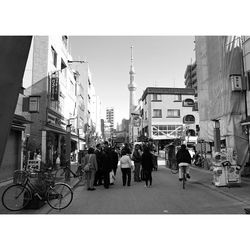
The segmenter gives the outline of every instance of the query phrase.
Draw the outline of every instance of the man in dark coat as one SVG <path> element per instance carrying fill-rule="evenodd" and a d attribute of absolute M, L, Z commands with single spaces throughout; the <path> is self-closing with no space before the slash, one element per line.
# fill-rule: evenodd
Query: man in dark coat
<path fill-rule="evenodd" d="M 142 164 L 142 169 L 145 175 L 145 181 L 146 183 L 145 187 L 150 187 L 152 184 L 152 171 L 154 166 L 153 161 L 153 157 L 148 146 L 144 146 L 143 151 L 141 162 Z"/>
<path fill-rule="evenodd" d="M 101 144 L 98 143 L 96 146 L 96 150 L 95 151 L 97 162 L 98 168 L 95 175 L 94 186 L 102 185 L 103 175 L 103 164 Z"/>
<path fill-rule="evenodd" d="M 110 173 L 112 169 L 111 151 L 109 145 L 107 141 L 105 141 L 104 144 L 104 148 L 102 152 L 103 166 L 103 170 L 104 186 L 107 190 L 109 188 L 110 182 Z"/>
<path fill-rule="evenodd" d="M 188 150 L 187 149 L 185 144 L 182 144 L 180 149 L 178 151 L 176 155 L 177 164 L 179 165 L 180 163 L 184 163 L 191 164 L 191 156 Z M 179 180 L 182 181 L 182 169 L 180 166 L 179 171 Z M 188 165 L 186 168 L 186 172 L 187 174 L 186 173 L 187 178 L 190 178 L 189 167 Z"/>
<path fill-rule="evenodd" d="M 115 147 L 112 147 L 111 150 L 111 156 L 112 170 L 114 171 L 114 175 L 116 175 L 117 168 L 118 162 L 118 154 L 115 149 Z"/>

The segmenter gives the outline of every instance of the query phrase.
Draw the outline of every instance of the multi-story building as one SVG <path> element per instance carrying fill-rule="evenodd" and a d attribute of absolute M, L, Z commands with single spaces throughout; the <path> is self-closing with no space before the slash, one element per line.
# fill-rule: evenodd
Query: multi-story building
<path fill-rule="evenodd" d="M 100 117 L 101 111 L 100 99 L 96 94 L 95 88 L 93 83 L 91 74 L 88 63 L 82 63 L 78 68 L 78 70 L 80 74 L 80 81 L 83 87 L 84 91 L 83 97 L 84 101 L 84 134 L 85 136 L 86 146 L 93 146 L 96 142 L 97 133 L 101 131 Z"/>
<path fill-rule="evenodd" d="M 79 79 L 79 74 L 72 70 L 68 62 L 73 60 L 68 50 L 68 36 L 34 36 L 26 68 L 24 81 L 25 93 L 26 96 L 39 96 L 39 111 L 25 115 L 33 122 L 25 132 L 30 135 L 29 142 L 31 151 L 40 150 L 43 163 L 53 163 L 58 154 L 61 158 L 61 162 L 65 162 L 66 146 L 66 126 L 71 124 L 71 150 L 73 154 L 77 150 L 79 141 L 78 130 L 77 107 L 81 106 L 81 102 L 78 98 L 77 89 L 77 79 Z"/>
<path fill-rule="evenodd" d="M 114 109 L 113 107 L 109 107 L 107 108 L 106 109 L 106 121 L 110 123 L 110 130 L 112 131 L 114 128 Z"/>
<path fill-rule="evenodd" d="M 210 143 L 214 152 L 220 151 L 222 146 L 230 154 L 237 155 L 237 163 L 243 167 L 248 160 L 249 155 L 248 148 L 248 136 L 242 126 L 246 122 L 246 109 L 245 92 L 242 79 L 243 73 L 243 66 L 241 42 L 240 37 L 226 36 L 197 36 L 195 39 L 195 45 L 197 68 L 198 96 L 200 123 L 200 138 Z M 247 63 L 245 64 L 247 72 L 250 68 Z"/>
<path fill-rule="evenodd" d="M 198 93 L 197 86 L 197 80 L 196 67 L 197 65 L 195 61 L 193 64 L 191 64 L 187 65 L 187 66 L 184 76 L 185 80 L 184 84 L 185 83 L 186 88 L 193 88 L 195 91 L 195 96 L 196 98 Z"/>
<path fill-rule="evenodd" d="M 196 128 L 199 123 L 199 116 L 197 108 L 196 108 L 194 99 L 195 93 L 194 89 L 182 88 L 168 88 L 148 87 L 144 92 L 141 99 L 142 101 L 142 118 L 140 130 L 140 134 L 143 134 L 144 136 L 152 138 L 160 147 L 178 138 L 187 136 L 191 138 L 196 136 Z"/>

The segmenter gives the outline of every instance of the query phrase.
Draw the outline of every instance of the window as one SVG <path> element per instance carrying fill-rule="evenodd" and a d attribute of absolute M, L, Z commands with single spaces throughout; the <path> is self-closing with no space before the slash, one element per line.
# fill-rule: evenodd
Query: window
<path fill-rule="evenodd" d="M 162 116 L 162 110 L 160 109 L 153 109 L 153 118 L 161 118 Z"/>
<path fill-rule="evenodd" d="M 54 48 L 51 46 L 52 58 L 53 64 L 56 68 L 57 66 L 57 54 Z"/>
<path fill-rule="evenodd" d="M 147 111 L 145 111 L 145 120 L 147 120 Z"/>
<path fill-rule="evenodd" d="M 152 97 L 152 101 L 161 101 L 162 99 L 161 98 L 161 94 L 153 94 Z"/>
<path fill-rule="evenodd" d="M 181 94 L 178 94 L 174 96 L 174 100 L 175 102 L 179 102 L 182 101 L 182 97 Z"/>
<path fill-rule="evenodd" d="M 183 102 L 183 106 L 186 107 L 190 107 L 194 106 L 194 101 L 191 99 L 185 99 Z"/>
<path fill-rule="evenodd" d="M 168 109 L 167 112 L 167 117 L 178 117 L 176 118 L 180 117 L 180 110 L 178 109 Z"/>
<path fill-rule="evenodd" d="M 145 106 L 147 103 L 147 97 L 145 97 L 144 102 Z"/>
<path fill-rule="evenodd" d="M 192 115 L 187 115 L 183 117 L 183 123 L 189 123 L 187 124 L 195 123 L 195 117 Z"/>

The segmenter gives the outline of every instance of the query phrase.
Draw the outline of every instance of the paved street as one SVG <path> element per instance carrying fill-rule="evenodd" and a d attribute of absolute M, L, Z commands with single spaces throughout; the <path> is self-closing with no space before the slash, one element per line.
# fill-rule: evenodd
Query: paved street
<path fill-rule="evenodd" d="M 178 176 L 172 174 L 163 164 L 161 160 L 158 171 L 153 172 L 153 186 L 150 188 L 145 188 L 143 182 L 139 183 L 132 182 L 132 187 L 123 187 L 121 181 L 121 174 L 118 170 L 116 183 L 107 190 L 102 186 L 97 188 L 97 190 L 92 192 L 86 191 L 85 187 L 80 183 L 74 187 L 74 198 L 72 204 L 67 208 L 61 211 L 52 210 L 47 204 L 42 208 L 38 210 L 33 210 L 23 211 L 20 213 L 51 214 L 244 214 L 244 207 L 250 207 L 250 199 L 249 195 L 250 185 L 249 181 L 243 181 L 241 187 L 216 187 L 211 183 L 212 179 L 212 172 L 201 169 L 192 169 L 191 175 L 191 179 L 187 184 L 187 188 L 183 190 L 181 184 L 178 180 Z"/>
<path fill-rule="evenodd" d="M 116 183 L 107 190 L 103 186 L 97 187 L 97 191 L 86 191 L 85 186 L 73 179 L 70 185 L 74 186 L 74 197 L 73 201 L 69 207 L 61 211 L 57 211 L 52 209 L 47 205 L 37 210 L 26 210 L 17 212 L 23 214 L 244 214 L 244 207 L 250 207 L 250 199 L 249 194 L 250 188 L 250 184 L 249 180 L 243 180 L 241 187 L 215 187 L 212 183 L 212 172 L 201 169 L 192 168 L 191 173 L 191 180 L 187 182 L 187 186 L 184 191 L 181 184 L 178 180 L 178 176 L 173 174 L 163 165 L 164 161 L 160 161 L 158 171 L 153 171 L 153 186 L 150 188 L 144 188 L 144 182 L 138 183 L 132 182 L 132 186 L 128 187 L 123 187 L 121 181 L 121 174 L 118 170 Z M 0 213 L 12 213 L 5 210 L 1 204 Z"/>

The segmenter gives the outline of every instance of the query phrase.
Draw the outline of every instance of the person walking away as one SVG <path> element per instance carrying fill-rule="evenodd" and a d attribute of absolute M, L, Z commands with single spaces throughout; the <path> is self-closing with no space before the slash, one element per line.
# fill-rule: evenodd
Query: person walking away
<path fill-rule="evenodd" d="M 148 142 L 148 144 L 149 150 L 152 155 L 153 161 L 153 166 L 154 164 L 153 169 L 153 170 L 157 170 L 158 169 L 157 158 L 157 153 L 156 155 L 157 150 L 155 144 L 153 143 L 153 139 L 150 138 Z"/>
<path fill-rule="evenodd" d="M 83 169 L 89 162 L 90 164 L 89 169 L 90 170 L 86 171 L 86 180 L 87 180 L 86 184 L 87 190 L 92 191 L 96 189 L 93 187 L 95 175 L 96 171 L 98 167 L 97 164 L 96 155 L 94 153 L 94 148 L 90 147 L 88 150 L 88 152 L 85 156 L 82 162 L 83 164 Z"/>
<path fill-rule="evenodd" d="M 123 150 L 129 155 L 131 155 L 131 150 L 128 143 L 125 143 L 123 149 L 121 150 Z"/>
<path fill-rule="evenodd" d="M 109 145 L 107 141 L 104 142 L 104 147 L 102 155 L 103 161 L 103 170 L 104 186 L 107 190 L 108 189 L 110 184 L 110 173 L 112 169 L 111 153 L 110 150 Z"/>
<path fill-rule="evenodd" d="M 114 175 L 116 175 L 117 167 L 119 158 L 118 160 L 118 154 L 115 149 L 115 147 L 112 147 L 111 150 L 111 157 L 112 169 L 114 173 Z"/>
<path fill-rule="evenodd" d="M 140 179 L 141 163 L 142 156 L 142 152 L 141 148 L 139 144 L 138 144 L 136 145 L 135 146 L 135 147 L 134 151 L 132 155 L 132 161 L 134 161 L 134 167 L 135 165 L 134 174 L 134 180 L 135 182 L 139 182 L 141 181 Z"/>
<path fill-rule="evenodd" d="M 143 151 L 142 158 L 142 169 L 145 175 L 145 187 L 150 187 L 152 184 L 152 171 L 154 167 L 153 159 L 153 155 L 151 154 L 150 149 L 148 146 L 145 146 Z"/>
<path fill-rule="evenodd" d="M 122 150 L 121 154 L 120 165 L 121 170 L 122 174 L 122 178 L 123 186 L 130 186 L 131 184 L 131 175 L 132 163 L 129 155 L 127 151 L 126 150 Z"/>
<path fill-rule="evenodd" d="M 95 175 L 94 186 L 97 186 L 102 185 L 103 179 L 103 167 L 102 150 L 101 145 L 99 142 L 96 146 L 95 155 L 96 155 L 97 165 L 98 167 Z"/>
<path fill-rule="evenodd" d="M 185 144 L 182 144 L 180 149 L 178 151 L 176 155 L 176 158 L 178 166 L 179 166 L 180 163 L 186 163 L 191 164 L 191 157 L 189 151 L 187 149 Z M 189 178 L 190 178 L 190 169 L 188 165 L 186 168 L 186 177 Z M 183 177 L 182 174 L 182 167 L 179 167 L 179 179 L 181 182 Z"/>

